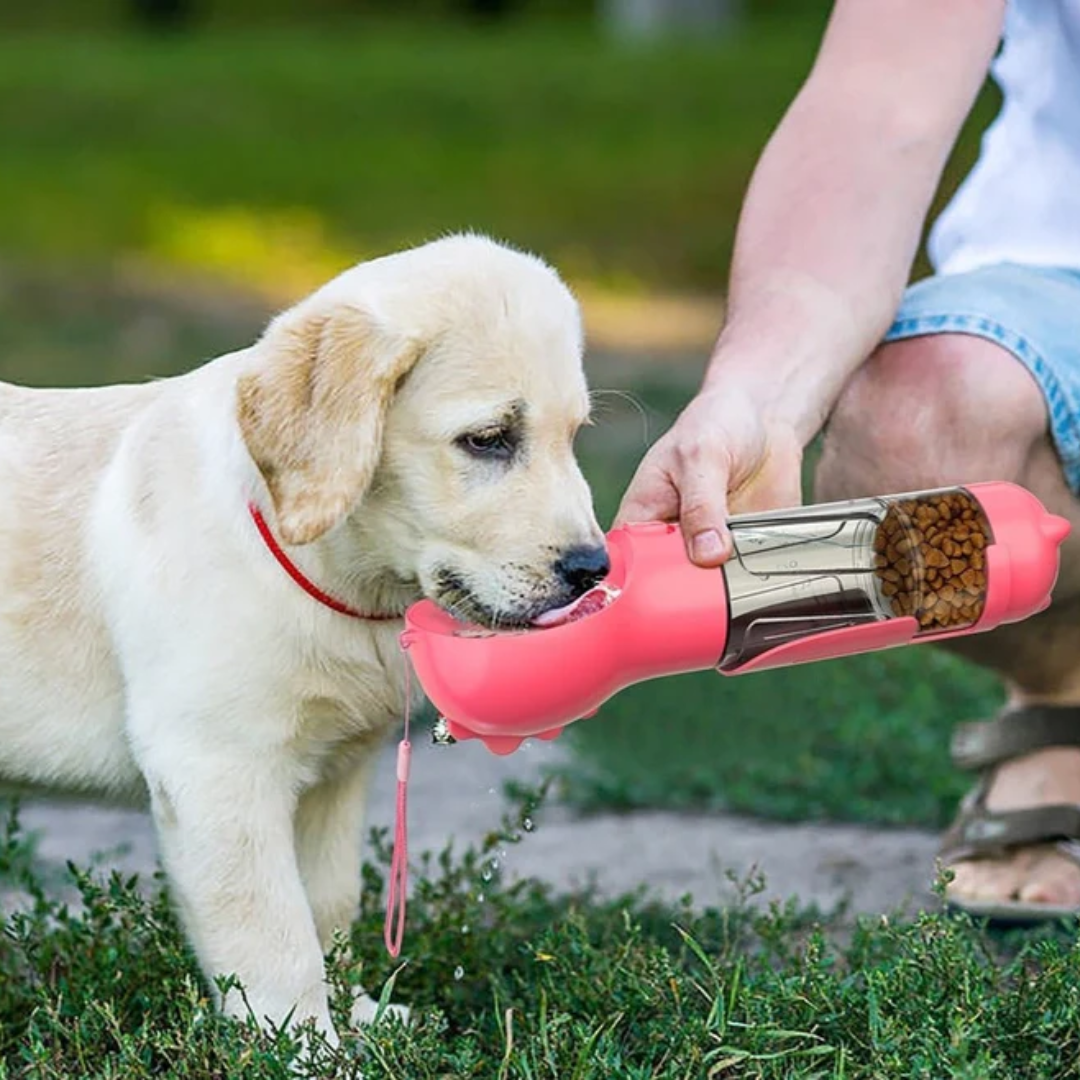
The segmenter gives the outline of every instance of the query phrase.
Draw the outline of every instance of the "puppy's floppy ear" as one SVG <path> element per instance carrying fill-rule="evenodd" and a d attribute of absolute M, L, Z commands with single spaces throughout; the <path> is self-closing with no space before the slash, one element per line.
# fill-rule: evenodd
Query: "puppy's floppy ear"
<path fill-rule="evenodd" d="M 381 454 L 384 421 L 397 385 L 417 361 L 422 350 L 419 342 L 389 332 L 368 312 L 353 306 L 339 305 L 324 313 L 286 313 L 270 325 L 259 346 L 269 353 L 261 369 L 240 377 L 237 386 L 237 417 L 242 437 L 270 492 L 282 538 L 291 545 L 312 542 L 340 521 L 363 498 Z"/>

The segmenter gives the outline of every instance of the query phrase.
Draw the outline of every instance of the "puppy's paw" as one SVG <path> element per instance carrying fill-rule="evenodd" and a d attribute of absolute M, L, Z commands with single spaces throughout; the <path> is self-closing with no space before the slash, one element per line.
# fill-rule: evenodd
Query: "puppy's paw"
<path fill-rule="evenodd" d="M 334 1055 L 341 1044 L 340 1038 L 332 1023 L 328 1026 L 320 1024 L 317 1029 L 317 1033 L 313 1033 L 308 1027 L 297 1033 L 300 1045 L 299 1052 L 291 1062 L 289 1068 L 289 1075 L 296 1077 L 309 1077 L 322 1074 L 327 1066 L 327 1058 Z M 363 1076 L 358 1076 L 356 1080 L 363 1080 Z"/>
<path fill-rule="evenodd" d="M 366 993 L 360 992 L 354 999 L 350 1015 L 351 1023 L 356 1027 L 369 1025 L 375 1022 L 379 1002 Z M 411 1023 L 411 1011 L 407 1006 L 396 1004 L 388 1004 L 382 1015 L 381 1020 L 393 1016 L 405 1025 Z"/>

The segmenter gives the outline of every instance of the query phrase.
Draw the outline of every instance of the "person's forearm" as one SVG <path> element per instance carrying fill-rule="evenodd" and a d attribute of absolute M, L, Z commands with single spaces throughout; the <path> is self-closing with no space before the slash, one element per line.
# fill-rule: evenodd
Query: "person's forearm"
<path fill-rule="evenodd" d="M 958 45 L 959 61 L 970 69 L 954 74 L 942 101 L 912 101 L 920 92 L 917 86 L 898 85 L 887 65 L 876 79 L 863 63 L 829 61 L 827 40 L 819 65 L 789 110 L 759 162 L 743 205 L 729 283 L 728 313 L 706 377 L 706 387 L 734 377 L 755 388 L 762 405 L 780 415 L 808 442 L 822 425 L 848 377 L 876 346 L 894 314 L 916 253 L 923 223 L 952 144 L 977 92 L 992 51 L 993 33 L 984 16 L 975 16 L 982 21 L 982 42 Z"/>
<path fill-rule="evenodd" d="M 726 321 L 709 370 L 712 379 L 730 363 L 755 365 L 743 375 L 762 379 L 762 390 L 808 441 L 820 426 L 847 378 L 877 343 L 895 311 L 916 252 L 923 220 L 939 176 L 944 147 L 932 146 L 873 117 L 837 115 L 834 101 L 815 101 L 811 86 L 806 96 L 798 100 L 760 161 L 745 202 L 731 270 Z"/>

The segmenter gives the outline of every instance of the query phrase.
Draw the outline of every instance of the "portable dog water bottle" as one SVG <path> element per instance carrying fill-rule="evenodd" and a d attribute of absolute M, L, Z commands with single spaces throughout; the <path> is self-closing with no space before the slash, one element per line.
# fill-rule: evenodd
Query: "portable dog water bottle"
<path fill-rule="evenodd" d="M 1071 528 L 1065 519 L 1050 514 L 1029 491 L 1007 482 L 982 484 L 847 501 L 731 518 L 734 553 L 721 568 L 703 569 L 689 561 L 679 527 L 660 523 L 628 525 L 608 533 L 611 569 L 604 583 L 558 616 L 561 622 L 522 631 L 489 634 L 461 623 L 427 600 L 411 606 L 402 638 L 421 683 L 455 739 L 480 738 L 494 753 L 512 753 L 525 737 L 555 738 L 567 723 L 592 715 L 602 703 L 626 686 L 656 677 L 711 668 L 733 675 L 984 631 L 1046 609 L 1057 577 L 1060 545 Z"/>

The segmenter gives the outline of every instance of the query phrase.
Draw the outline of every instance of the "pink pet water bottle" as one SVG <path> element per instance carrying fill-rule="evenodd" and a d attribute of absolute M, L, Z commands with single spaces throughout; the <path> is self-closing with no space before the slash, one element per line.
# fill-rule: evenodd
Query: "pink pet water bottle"
<path fill-rule="evenodd" d="M 494 753 L 511 753 L 525 737 L 555 738 L 567 723 L 592 715 L 606 700 L 628 685 L 662 676 L 713 668 L 728 676 L 984 631 L 1045 610 L 1058 574 L 1059 547 L 1071 528 L 1065 519 L 1051 514 L 1027 490 L 1007 482 L 982 484 L 847 501 L 731 518 L 734 553 L 721 568 L 702 569 L 689 561 L 679 527 L 661 522 L 624 526 L 607 534 L 611 567 L 604 584 L 534 629 L 495 634 L 464 625 L 427 600 L 409 609 L 402 638 L 423 688 L 456 740 L 479 737 Z"/>

